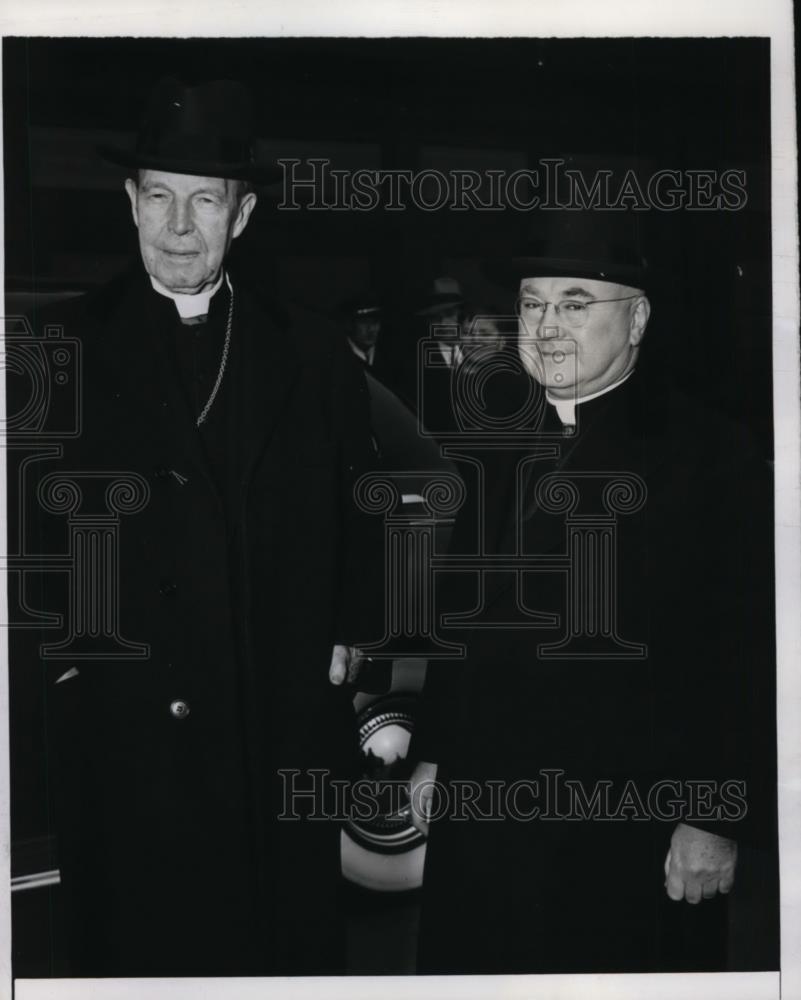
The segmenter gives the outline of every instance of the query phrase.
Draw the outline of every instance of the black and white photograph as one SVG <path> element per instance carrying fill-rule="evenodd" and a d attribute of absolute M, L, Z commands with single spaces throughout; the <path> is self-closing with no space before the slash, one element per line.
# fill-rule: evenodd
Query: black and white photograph
<path fill-rule="evenodd" d="M 553 3 L 500 4 L 494 28 L 488 5 L 457 4 L 444 21 L 340 12 L 317 25 L 310 5 L 237 20 L 231 31 L 158 24 L 48 22 L 28 31 L 19 11 L 2 28 L 4 367 L 4 725 L 8 724 L 3 840 L 6 858 L 0 995 L 29 1000 L 69 997 L 458 996 L 791 998 L 798 995 L 798 854 L 799 569 L 798 278 L 794 88 L 789 5 L 777 0 L 731 29 L 660 16 L 629 24 L 620 4 L 613 31 L 567 2 L 556 30 Z"/>

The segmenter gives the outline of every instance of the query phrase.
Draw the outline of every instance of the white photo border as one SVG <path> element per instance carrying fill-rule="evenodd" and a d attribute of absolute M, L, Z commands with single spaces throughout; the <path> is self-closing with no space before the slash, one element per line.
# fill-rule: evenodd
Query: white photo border
<path fill-rule="evenodd" d="M 602 4 L 594 0 L 447 0 L 429 5 L 408 2 L 294 0 L 266 5 L 260 0 L 238 0 L 234 5 L 204 0 L 139 0 L 129 6 L 96 0 L 5 0 L 0 18 L 2 36 L 86 36 L 191 37 L 281 36 L 664 37 L 770 37 L 771 47 L 773 304 L 773 384 L 776 469 L 776 541 L 780 855 L 781 859 L 781 972 L 688 975 L 444 977 L 346 977 L 334 979 L 208 980 L 18 980 L 15 985 L 16 1000 L 132 1000 L 147 997 L 208 1000 L 265 997 L 300 998 L 421 997 L 484 997 L 491 993 L 511 998 L 648 1000 L 697 997 L 751 1000 L 801 997 L 801 684 L 801 572 L 799 356 L 799 288 L 797 202 L 797 157 L 792 0 L 613 0 Z M 12 996 L 10 949 L 10 874 L 7 634 L 2 630 L 0 650 L 4 668 L 0 673 L 0 885 L 0 997 Z M 6 519 L 5 465 L 0 470 L 0 518 Z M 7 580 L 0 576 L 0 600 L 6 601 Z M 4 254 L 0 247 L 0 282 L 4 273 Z M 4 383 L 0 379 L 0 405 L 4 406 Z"/>

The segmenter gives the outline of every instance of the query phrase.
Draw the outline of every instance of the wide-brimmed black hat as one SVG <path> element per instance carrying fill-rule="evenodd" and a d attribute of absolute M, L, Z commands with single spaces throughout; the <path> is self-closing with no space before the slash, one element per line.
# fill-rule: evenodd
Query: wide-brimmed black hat
<path fill-rule="evenodd" d="M 575 210 L 540 210 L 533 215 L 531 237 L 517 249 L 513 256 L 484 261 L 484 269 L 489 278 L 506 287 L 516 290 L 524 278 L 564 277 L 586 278 L 646 289 L 649 279 L 642 215 L 631 211 L 602 211 L 591 209 Z"/>
<path fill-rule="evenodd" d="M 171 77 L 160 81 L 154 89 L 135 144 L 129 148 L 105 146 L 98 150 L 105 159 L 125 167 L 160 170 L 168 172 L 267 183 L 278 180 L 282 175 L 276 163 L 257 161 L 254 151 L 251 94 L 241 82 L 225 80 L 210 81 L 191 86 Z"/>
<path fill-rule="evenodd" d="M 568 153 L 550 160 L 559 167 L 548 172 L 548 197 L 530 213 L 524 238 L 506 258 L 485 262 L 485 272 L 500 284 L 517 289 L 521 280 L 528 277 L 572 277 L 592 279 L 641 288 L 651 281 L 647 252 L 649 211 L 636 207 L 631 196 L 622 196 L 628 183 L 638 190 L 653 172 L 654 164 L 639 155 Z"/>

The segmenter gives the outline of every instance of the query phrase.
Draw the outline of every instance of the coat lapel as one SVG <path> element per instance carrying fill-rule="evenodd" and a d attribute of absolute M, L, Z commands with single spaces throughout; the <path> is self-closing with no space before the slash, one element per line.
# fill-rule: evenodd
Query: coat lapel
<path fill-rule="evenodd" d="M 523 554 L 544 555 L 564 552 L 566 544 L 565 515 L 546 512 L 537 506 L 535 496 L 536 485 L 543 476 L 549 474 L 597 473 L 601 476 L 618 472 L 627 472 L 641 475 L 645 472 L 643 438 L 646 428 L 639 388 L 633 375 L 628 383 L 609 394 L 584 405 L 579 415 L 579 432 L 575 438 L 564 438 L 560 445 L 560 454 L 557 460 L 535 463 L 521 497 L 515 498 L 512 489 L 508 491 L 502 523 L 502 551 L 514 551 L 519 519 L 519 537 Z M 487 603 L 494 602 L 511 587 L 514 578 L 506 574 L 487 589 Z M 510 467 L 507 474 L 511 477 L 515 469 Z M 586 482 L 578 488 L 588 490 Z"/>
<path fill-rule="evenodd" d="M 265 310 L 261 309 L 243 287 L 232 278 L 235 296 L 234 315 L 234 331 L 239 340 L 240 349 L 236 355 L 235 369 L 237 390 L 235 400 L 240 474 L 238 478 L 244 488 L 249 482 L 255 466 L 273 434 L 290 395 L 300 375 L 300 362 L 292 344 L 292 332 L 279 326 Z"/>
<path fill-rule="evenodd" d="M 138 414 L 137 433 L 153 442 L 153 456 L 166 455 L 173 470 L 182 476 L 201 475 L 214 493 L 218 496 L 202 447 L 195 420 L 179 383 L 174 361 L 167 339 L 171 332 L 170 326 L 172 302 L 153 293 L 145 275 L 136 275 L 129 284 L 107 329 L 109 350 L 107 356 L 108 365 L 117 367 L 118 381 L 133 398 L 133 411 Z"/>
<path fill-rule="evenodd" d="M 136 412 L 136 426 L 131 429 L 145 450 L 149 445 L 156 465 L 160 456 L 165 456 L 180 475 L 201 474 L 218 499 L 220 494 L 210 472 L 196 424 L 178 380 L 166 335 L 168 311 L 172 304 L 154 294 L 144 274 L 133 273 L 109 308 L 99 307 L 101 368 L 126 398 L 129 412 Z M 237 460 L 236 483 L 239 490 L 247 484 L 257 460 L 274 431 L 301 369 L 288 333 L 259 308 L 241 284 L 233 277 L 234 299 L 231 358 L 226 376 L 231 379 L 235 390 L 229 393 L 229 440 Z"/>

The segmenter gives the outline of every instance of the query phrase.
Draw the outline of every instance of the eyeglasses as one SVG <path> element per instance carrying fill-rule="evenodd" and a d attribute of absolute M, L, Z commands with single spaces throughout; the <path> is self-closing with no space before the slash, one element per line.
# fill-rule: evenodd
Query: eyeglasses
<path fill-rule="evenodd" d="M 534 324 L 538 324 L 542 319 L 549 305 L 553 305 L 557 316 L 561 318 L 567 325 L 573 328 L 579 328 L 585 325 L 589 317 L 589 307 L 598 304 L 630 300 L 640 297 L 636 295 L 604 300 L 581 300 L 567 299 L 560 302 L 550 302 L 528 297 L 520 297 L 516 303 L 516 314 L 525 322 L 530 320 Z"/>

